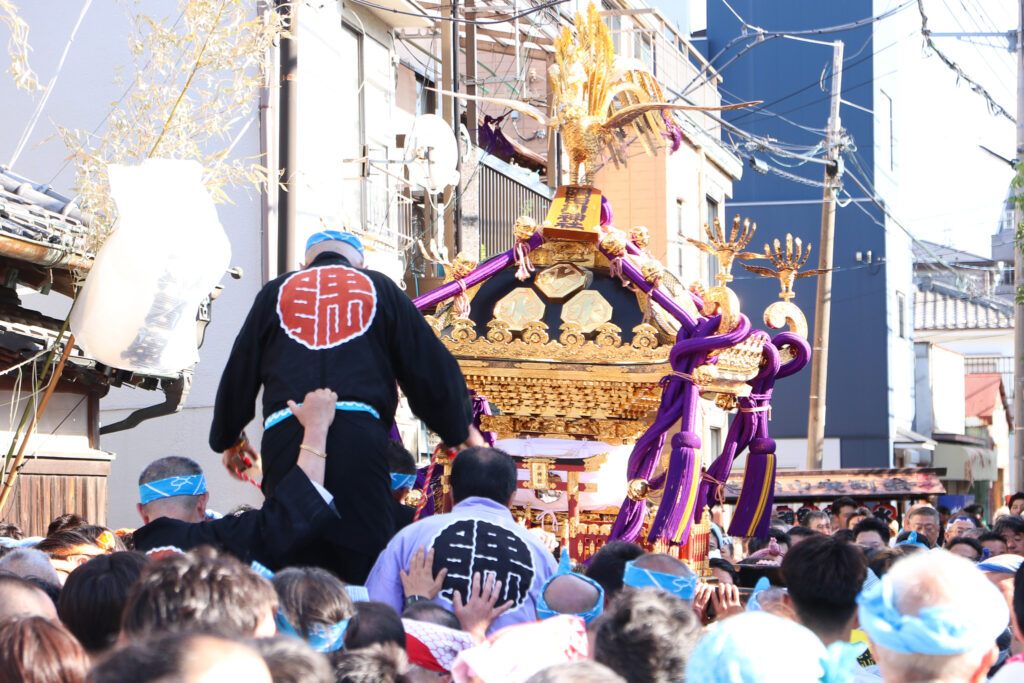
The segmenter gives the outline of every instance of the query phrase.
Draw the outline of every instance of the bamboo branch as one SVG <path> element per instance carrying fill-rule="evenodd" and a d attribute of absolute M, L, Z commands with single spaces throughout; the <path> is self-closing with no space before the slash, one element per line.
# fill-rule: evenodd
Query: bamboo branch
<path fill-rule="evenodd" d="M 74 345 L 74 335 L 69 335 L 60 359 L 51 376 L 49 383 L 30 424 L 24 435 L 16 457 L 8 472 L 0 494 L 0 517 L 2 517 L 3 511 L 17 477 L 29 441 L 59 381 L 64 367 Z"/>

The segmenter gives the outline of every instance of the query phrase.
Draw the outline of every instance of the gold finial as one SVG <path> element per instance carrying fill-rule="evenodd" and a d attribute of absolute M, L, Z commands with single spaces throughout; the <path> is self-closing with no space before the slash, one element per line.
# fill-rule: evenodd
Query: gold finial
<path fill-rule="evenodd" d="M 742 265 L 746 270 L 767 277 L 773 277 L 779 280 L 781 289 L 779 297 L 784 301 L 789 301 L 794 297 L 793 286 L 795 279 L 809 277 L 822 274 L 827 270 L 816 269 L 802 272 L 797 272 L 806 264 L 811 252 L 811 245 L 807 245 L 805 250 L 799 237 L 795 238 L 788 232 L 785 239 L 785 250 L 779 239 L 773 240 L 774 251 L 769 244 L 765 244 L 764 251 L 765 257 L 775 266 L 775 270 L 766 267 Z"/>
<path fill-rule="evenodd" d="M 715 218 L 713 228 L 705 224 L 706 242 L 685 238 L 692 244 L 707 253 L 714 255 L 718 261 L 718 273 L 715 280 L 722 286 L 733 280 L 731 269 L 735 259 L 758 259 L 764 257 L 757 253 L 747 252 L 742 251 L 751 240 L 757 228 L 756 224 L 747 219 L 742 221 L 738 214 L 734 219 L 732 230 L 727 236 L 719 220 Z"/>

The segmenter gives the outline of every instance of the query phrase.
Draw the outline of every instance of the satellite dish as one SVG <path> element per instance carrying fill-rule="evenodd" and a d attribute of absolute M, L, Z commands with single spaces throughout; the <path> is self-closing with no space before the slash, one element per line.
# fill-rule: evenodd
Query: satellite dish
<path fill-rule="evenodd" d="M 405 161 L 411 182 L 422 186 L 434 193 L 440 192 L 450 185 L 457 184 L 459 177 L 457 166 L 459 155 L 459 147 L 453 131 L 446 121 L 439 116 L 431 114 L 419 115 L 415 120 L 405 148 Z"/>

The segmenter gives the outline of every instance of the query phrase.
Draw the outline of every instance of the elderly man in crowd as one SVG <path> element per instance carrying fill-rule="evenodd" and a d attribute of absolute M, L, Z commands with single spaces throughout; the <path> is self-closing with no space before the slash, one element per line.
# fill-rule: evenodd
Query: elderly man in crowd
<path fill-rule="evenodd" d="M 333 498 L 324 488 L 325 458 L 321 454 L 326 447 L 327 432 L 336 414 L 334 405 L 338 395 L 331 391 L 321 388 L 306 395 L 301 406 L 289 401 L 299 422 L 304 428 L 304 448 L 298 451 L 296 463 L 261 508 L 214 520 L 206 519 L 206 507 L 209 496 L 201 466 L 189 458 L 174 456 L 158 459 L 145 468 L 139 479 L 140 502 L 137 507 L 145 525 L 134 532 L 135 548 L 143 552 L 166 546 L 187 550 L 202 545 L 211 545 L 228 551 L 247 562 L 255 560 L 272 569 L 286 566 L 293 554 L 305 544 L 314 542 L 337 516 L 329 505 Z"/>
<path fill-rule="evenodd" d="M 998 657 L 996 639 L 1005 629 L 1009 619 L 1009 611 L 1002 595 L 969 561 L 948 553 L 935 551 L 916 553 L 897 562 L 879 582 L 865 591 L 858 600 L 859 626 L 869 637 L 885 683 L 981 683 L 987 680 L 987 673 Z"/>
<path fill-rule="evenodd" d="M 921 505 L 910 510 L 906 517 L 903 530 L 917 533 L 918 537 L 926 538 L 930 547 L 936 547 L 941 529 L 940 517 L 938 511 L 931 506 Z"/>

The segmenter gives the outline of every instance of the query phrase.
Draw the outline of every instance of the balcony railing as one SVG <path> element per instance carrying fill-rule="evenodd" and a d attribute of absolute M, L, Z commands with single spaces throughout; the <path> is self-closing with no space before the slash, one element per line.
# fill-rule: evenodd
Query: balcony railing
<path fill-rule="evenodd" d="M 1014 358 L 1010 356 L 977 356 L 965 358 L 965 374 L 982 374 L 999 373 L 1002 377 L 1003 385 L 1007 393 L 1007 399 L 1013 401 L 1014 385 L 1013 377 L 1014 373 Z"/>

